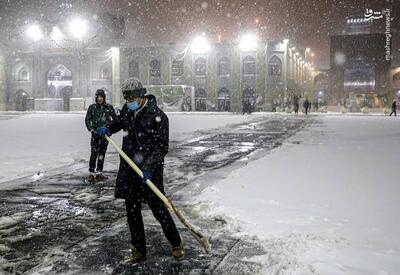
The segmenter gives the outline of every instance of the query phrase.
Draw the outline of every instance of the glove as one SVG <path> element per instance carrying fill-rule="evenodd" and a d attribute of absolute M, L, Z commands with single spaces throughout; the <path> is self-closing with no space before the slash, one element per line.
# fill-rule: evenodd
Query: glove
<path fill-rule="evenodd" d="M 147 179 L 148 180 L 151 180 L 152 176 L 152 172 L 151 172 L 147 170 L 143 170 L 142 173 L 143 171 L 143 179 L 142 179 L 144 184 L 146 184 Z"/>
<path fill-rule="evenodd" d="M 102 137 L 106 135 L 106 134 L 109 135 L 110 133 L 109 129 L 106 127 L 100 127 L 96 129 L 96 133 L 97 135 Z"/>

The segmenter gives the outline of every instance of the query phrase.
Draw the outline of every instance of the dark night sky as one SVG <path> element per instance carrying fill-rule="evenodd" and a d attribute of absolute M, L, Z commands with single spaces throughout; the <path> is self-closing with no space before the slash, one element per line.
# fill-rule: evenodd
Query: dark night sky
<path fill-rule="evenodd" d="M 317 67 L 329 67 L 329 36 L 333 34 L 340 34 L 345 26 L 345 18 L 350 15 L 362 15 L 367 7 L 377 11 L 391 4 L 385 0 L 274 0 L 267 1 L 209 0 L 204 1 L 184 0 L 88 0 L 84 1 L 70 0 L 29 0 L 0 0 L 1 6 L 1 25 L 6 25 L 17 19 L 23 21 L 38 20 L 34 17 L 46 18 L 46 14 L 55 13 L 62 17 L 64 13 L 73 11 L 83 13 L 87 16 L 107 11 L 125 15 L 127 19 L 127 33 L 129 40 L 138 45 L 144 45 L 174 42 L 188 42 L 194 35 L 205 32 L 210 39 L 217 39 L 217 35 L 221 35 L 223 40 L 234 40 L 243 32 L 258 30 L 265 38 L 281 39 L 288 38 L 296 45 L 304 48 L 309 47 L 315 52 L 315 63 Z M 396 12 L 400 10 L 400 0 L 393 0 L 393 11 L 394 21 L 392 25 L 392 31 L 398 33 L 398 17 Z M 73 7 L 66 10 L 65 6 L 61 7 L 62 3 L 71 3 Z M 257 17 L 260 23 L 254 22 Z"/>

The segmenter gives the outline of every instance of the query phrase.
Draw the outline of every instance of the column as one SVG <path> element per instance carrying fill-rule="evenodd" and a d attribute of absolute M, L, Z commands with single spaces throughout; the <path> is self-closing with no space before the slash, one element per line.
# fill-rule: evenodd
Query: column
<path fill-rule="evenodd" d="M 113 104 L 118 106 L 121 102 L 121 98 L 120 79 L 120 49 L 117 47 L 113 47 L 111 48 L 112 58 L 112 88 Z"/>

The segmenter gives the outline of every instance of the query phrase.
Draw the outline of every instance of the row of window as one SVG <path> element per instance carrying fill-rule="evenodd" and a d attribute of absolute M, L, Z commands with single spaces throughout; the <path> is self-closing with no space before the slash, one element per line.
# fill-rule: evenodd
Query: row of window
<path fill-rule="evenodd" d="M 67 80 L 65 79 L 71 80 L 72 78 L 71 71 L 64 66 L 60 64 L 54 66 L 49 70 L 48 75 L 48 80 L 54 80 L 52 81 L 63 80 Z M 25 65 L 16 69 L 15 72 L 14 79 L 17 81 L 30 81 L 29 70 Z M 112 75 L 110 70 L 108 66 L 104 66 L 100 69 L 99 76 L 97 76 L 101 79 L 111 79 Z"/>
<path fill-rule="evenodd" d="M 250 56 L 246 56 L 243 60 L 243 65 L 242 72 L 244 76 L 251 76 L 256 74 L 256 61 L 254 57 Z M 268 75 L 273 76 L 280 76 L 282 73 L 282 61 L 277 57 L 275 56 L 271 58 L 268 64 Z M 223 77 L 229 77 L 231 74 L 231 63 L 229 59 L 223 56 L 218 63 L 218 76 Z M 150 80 L 156 80 L 161 78 L 161 61 L 157 59 L 150 60 L 150 68 L 149 72 Z M 171 68 L 171 74 L 173 78 L 179 78 L 184 76 L 184 60 L 173 60 Z M 196 76 L 205 76 L 207 72 L 207 63 L 205 58 L 201 57 L 195 60 L 194 72 Z M 16 71 L 15 78 L 18 81 L 29 81 L 29 72 L 28 67 L 24 66 Z M 139 65 L 137 61 L 133 60 L 129 63 L 129 76 L 132 77 L 139 78 Z M 111 72 L 108 66 L 103 66 L 100 70 L 99 79 L 111 79 Z"/>
<path fill-rule="evenodd" d="M 271 58 L 268 64 L 268 74 L 271 76 L 280 76 L 282 73 L 282 61 L 277 57 L 275 56 Z M 242 71 L 243 75 L 256 75 L 256 61 L 254 57 L 250 56 L 246 56 L 243 60 L 243 66 Z M 218 76 L 223 77 L 229 77 L 231 73 L 231 63 L 229 59 L 224 57 L 219 60 L 218 65 Z M 184 60 L 173 60 L 171 66 L 171 76 L 174 78 L 184 77 Z M 195 59 L 194 70 L 195 76 L 205 76 L 207 72 L 207 68 L 206 59 L 202 57 Z M 150 61 L 150 67 L 149 72 L 150 78 L 161 78 L 161 63 L 159 59 L 154 59 Z M 139 63 L 133 59 L 129 64 L 129 76 L 139 78 Z"/>

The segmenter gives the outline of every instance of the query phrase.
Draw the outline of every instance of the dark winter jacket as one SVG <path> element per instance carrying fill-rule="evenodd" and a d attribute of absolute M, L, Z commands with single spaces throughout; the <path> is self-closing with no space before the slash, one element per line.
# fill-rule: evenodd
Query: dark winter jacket
<path fill-rule="evenodd" d="M 169 122 L 167 116 L 157 107 L 156 98 L 152 95 L 148 95 L 146 105 L 141 109 L 137 111 L 130 111 L 125 104 L 120 112 L 117 119 L 110 124 L 110 132 L 113 133 L 124 130 L 122 149 L 142 170 L 147 170 L 153 174 L 153 179 L 158 179 L 154 182 L 159 189 L 163 190 L 162 179 L 164 158 L 168 151 L 169 141 Z M 115 194 L 116 198 L 128 198 L 135 194 L 139 187 L 142 183 L 139 177 L 135 175 L 133 170 L 121 157 L 121 162 L 117 178 Z"/>
<path fill-rule="evenodd" d="M 310 107 L 310 102 L 306 99 L 303 104 L 303 106 L 306 110 L 307 109 Z"/>
<path fill-rule="evenodd" d="M 397 102 L 395 101 L 393 101 L 392 106 L 392 111 L 396 111 L 397 107 Z"/>
<path fill-rule="evenodd" d="M 95 130 L 100 127 L 105 127 L 109 125 L 110 125 L 111 121 L 115 120 L 117 117 L 114 109 L 112 105 L 105 103 L 101 105 L 96 103 L 90 105 L 87 111 L 85 122 L 88 131 Z"/>

